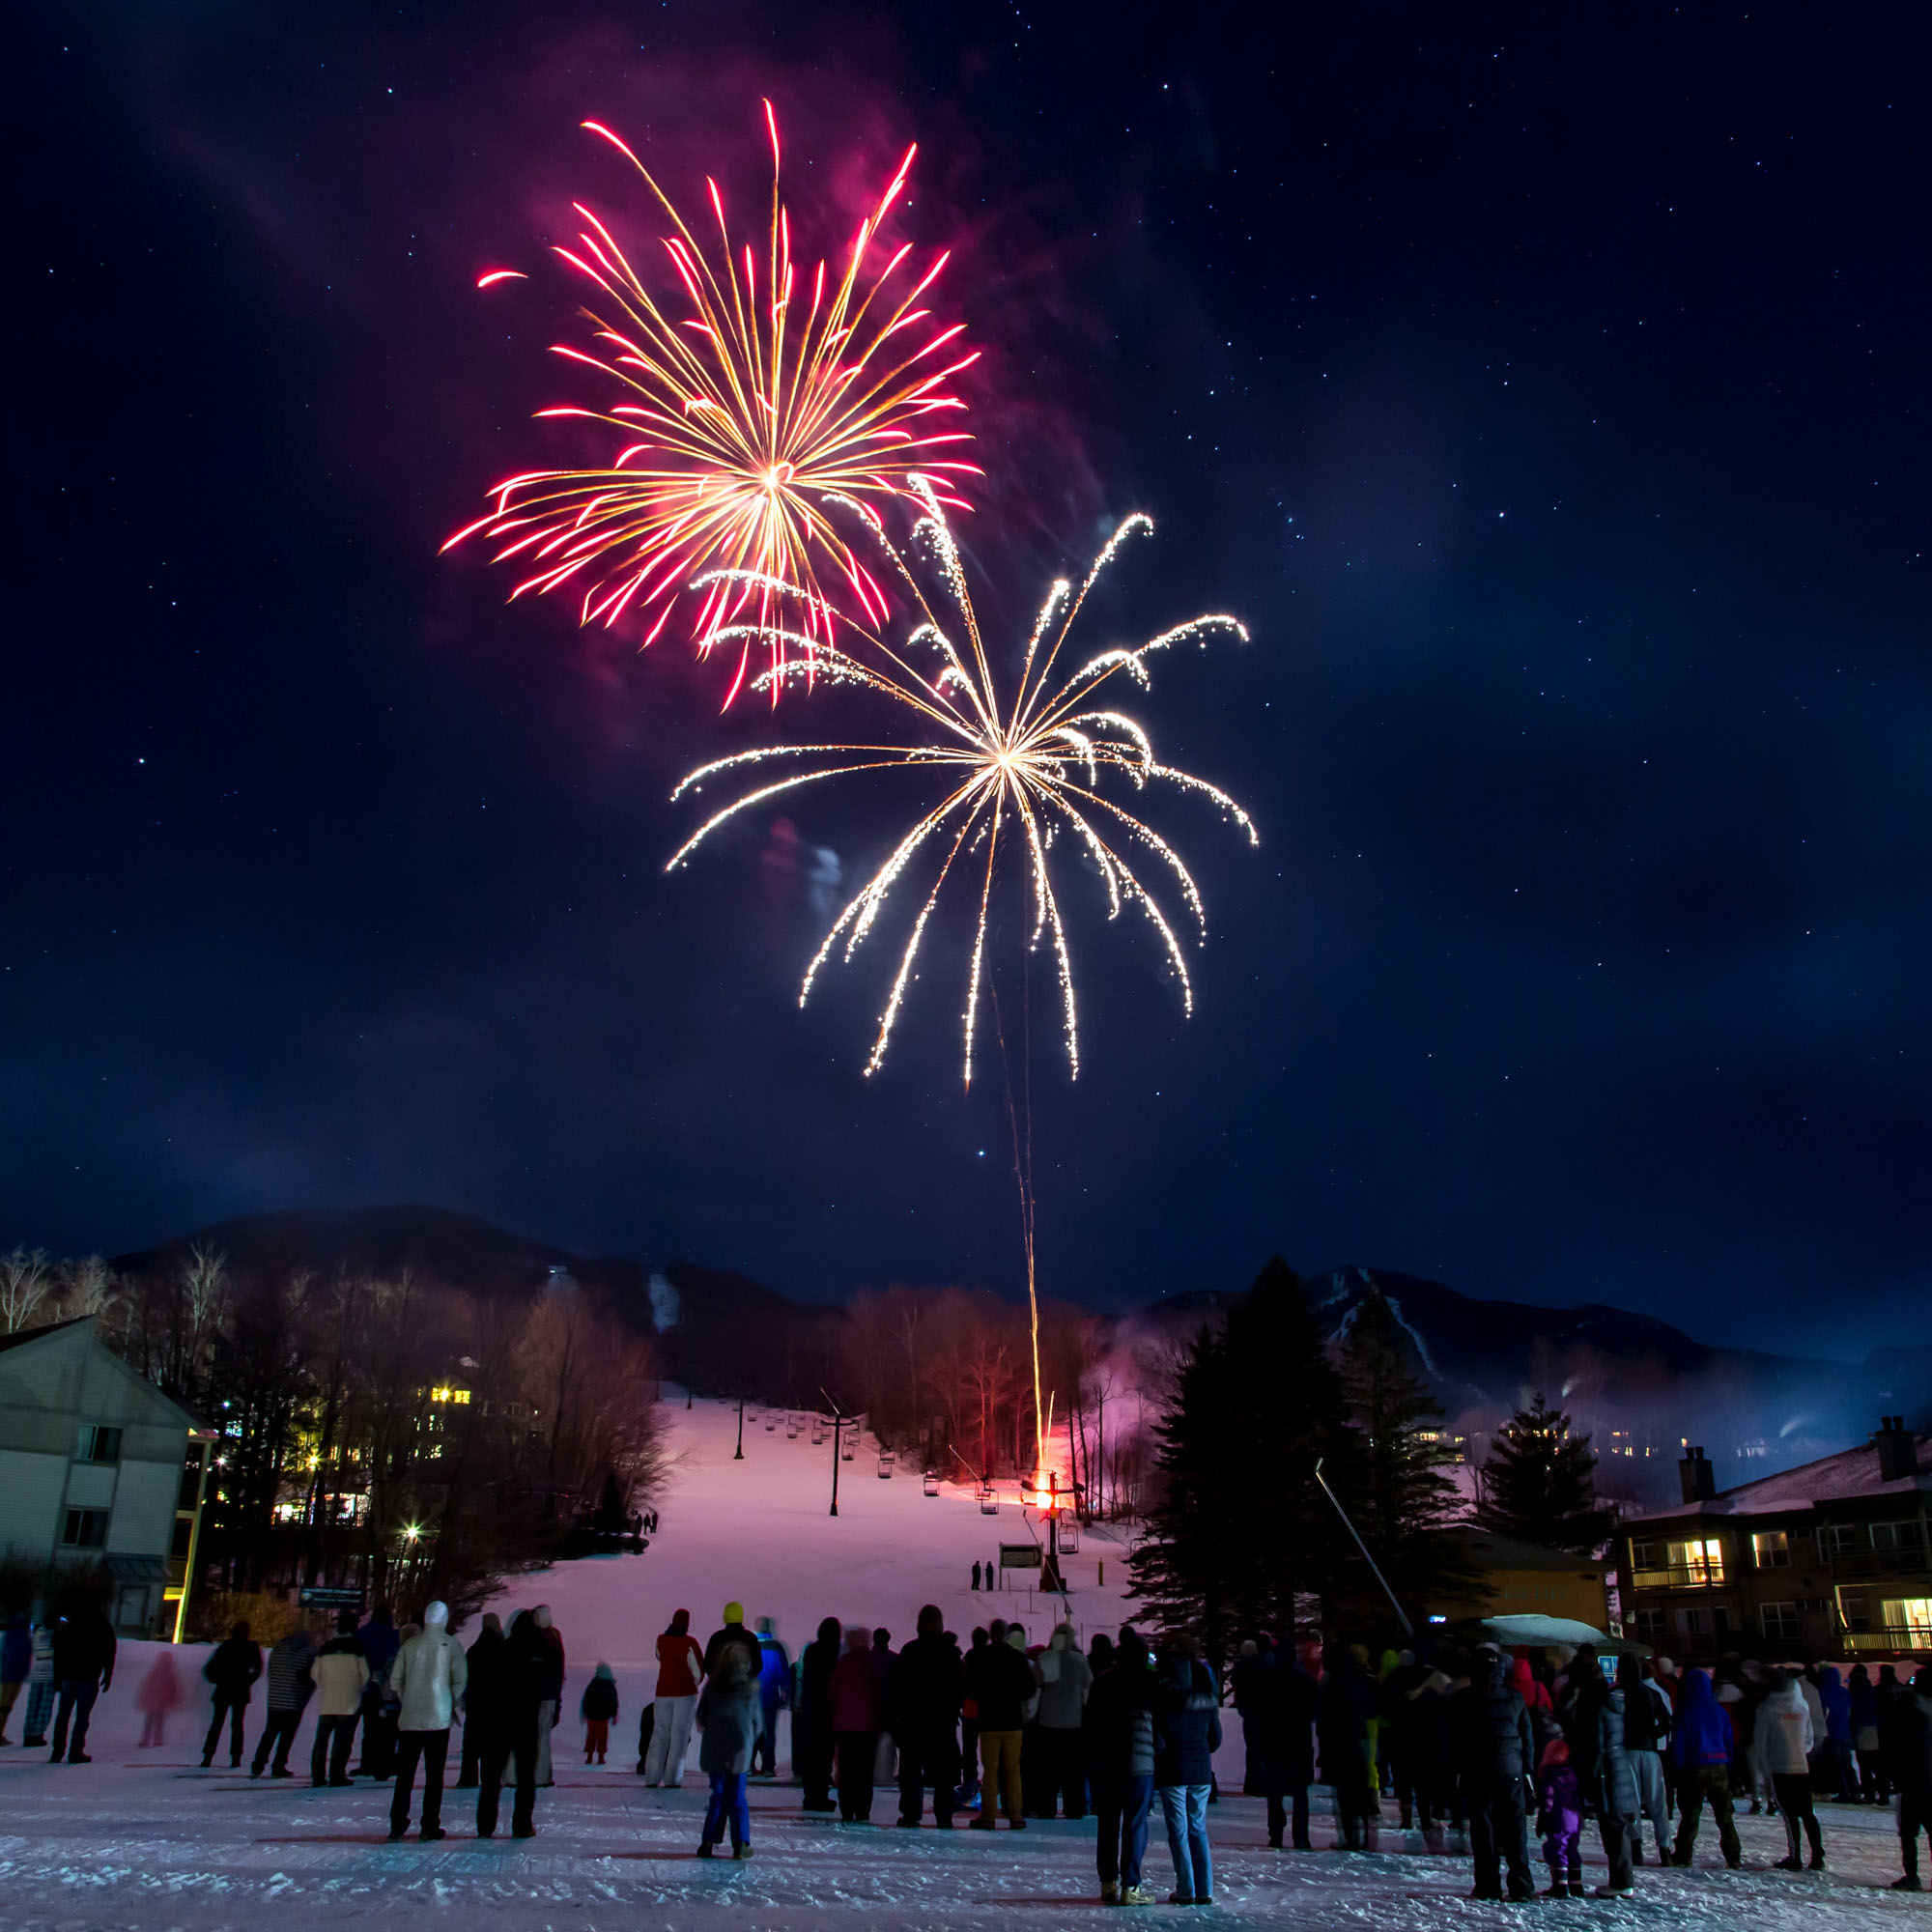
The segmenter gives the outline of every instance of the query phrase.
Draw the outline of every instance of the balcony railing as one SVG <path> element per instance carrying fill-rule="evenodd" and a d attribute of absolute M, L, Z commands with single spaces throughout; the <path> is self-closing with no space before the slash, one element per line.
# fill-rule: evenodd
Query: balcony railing
<path fill-rule="evenodd" d="M 1726 1579 L 1722 1565 L 1695 1564 L 1691 1565 L 1638 1569 L 1633 1575 L 1634 1589 L 1692 1588 L 1721 1587 Z"/>
<path fill-rule="evenodd" d="M 1840 1641 L 1848 1653 L 1921 1654 L 1932 1658 L 1932 1629 L 1920 1627 L 1880 1629 L 1841 1633 Z"/>
<path fill-rule="evenodd" d="M 1827 1559 L 1835 1576 L 1848 1579 L 1858 1578 L 1864 1579 L 1892 1576 L 1921 1576 L 1927 1568 L 1926 1551 L 1910 1547 L 1889 1549 L 1849 1549 L 1832 1552 Z"/>

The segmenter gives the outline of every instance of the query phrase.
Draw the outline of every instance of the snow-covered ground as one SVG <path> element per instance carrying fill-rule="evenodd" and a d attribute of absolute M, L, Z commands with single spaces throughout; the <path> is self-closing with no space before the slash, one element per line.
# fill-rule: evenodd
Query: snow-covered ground
<path fill-rule="evenodd" d="M 732 1596 L 796 1646 L 827 1613 L 909 1633 L 919 1604 L 938 1602 L 956 1630 L 1016 1610 L 1037 1635 L 1050 1618 L 1037 1599 L 971 1593 L 970 1565 L 1025 1537 L 1009 1490 L 997 1519 L 982 1517 L 970 1490 L 924 1498 L 917 1469 L 880 1483 L 867 1452 L 841 1468 L 839 1519 L 828 1519 L 831 1450 L 747 1417 L 744 1463 L 732 1461 L 735 1408 L 669 1408 L 680 1463 L 661 1508 L 661 1535 L 644 1556 L 578 1563 L 516 1583 L 497 1607 L 549 1601 L 568 1644 L 572 1679 L 556 1754 L 557 1787 L 541 1795 L 535 1841 L 474 1840 L 466 1793 L 448 1793 L 444 1842 L 386 1844 L 387 1785 L 337 1791 L 198 1769 L 205 1698 L 173 1716 L 165 1747 L 142 1750 L 133 1693 L 157 1646 L 126 1644 L 113 1689 L 97 1709 L 90 1766 L 48 1766 L 44 1751 L 0 1750 L 0 1928 L 133 1927 L 133 1932 L 244 1932 L 428 1910 L 506 1932 L 640 1927 L 1051 1927 L 1099 1922 L 1092 1824 L 1034 1824 L 1024 1835 L 895 1831 L 891 1795 L 881 1793 L 870 1831 L 802 1816 L 795 1786 L 753 1786 L 753 1861 L 701 1863 L 693 1857 L 702 1801 L 694 1768 L 680 1793 L 642 1791 L 630 1753 L 652 1638 L 682 1604 L 701 1637 Z M 1824 1806 L 1831 1874 L 1794 1876 L 1766 1869 L 1784 1845 L 1776 1822 L 1743 1818 L 1747 1871 L 1724 1873 L 1708 1824 L 1691 1872 L 1641 1867 L 1634 1903 L 1532 1907 L 1636 1927 L 1846 1927 L 1918 1922 L 1932 1901 L 1886 1893 L 1898 1855 L 1889 1814 Z M 1366 1856 L 1270 1853 L 1259 1802 L 1231 1797 L 1211 1811 L 1219 1923 L 1387 1929 L 1521 1925 L 1525 1911 L 1468 1903 L 1468 1861 L 1401 1848 Z M 1067 1567 L 1076 1622 L 1088 1631 L 1121 1621 L 1123 1551 L 1091 1535 Z M 600 1657 L 616 1670 L 624 1708 L 609 1768 L 583 1767 L 574 1700 Z M 1165 1894 L 1172 1874 L 1157 1826 L 1148 1854 L 1148 1880 Z M 199 1651 L 175 1654 L 199 1693 Z M 1239 1788 L 1232 1737 L 1223 1780 Z M 292 1761 L 306 1766 L 307 1722 Z"/>

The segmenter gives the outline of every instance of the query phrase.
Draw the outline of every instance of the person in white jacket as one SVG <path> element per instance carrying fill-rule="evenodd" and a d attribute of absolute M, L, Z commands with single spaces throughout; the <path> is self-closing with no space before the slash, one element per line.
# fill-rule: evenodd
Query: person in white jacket
<path fill-rule="evenodd" d="M 1758 1710 L 1753 1747 L 1770 1773 L 1788 1838 L 1788 1856 L 1777 1862 L 1776 1869 L 1801 1870 L 1800 1832 L 1801 1822 L 1809 1844 L 1811 1870 L 1825 1869 L 1821 1829 L 1814 1810 L 1808 1759 L 1819 1736 L 1799 1678 L 1780 1671 L 1775 1688 Z"/>
<path fill-rule="evenodd" d="M 401 1646 L 388 1677 L 388 1697 L 399 1703 L 398 1754 L 390 1817 L 390 1840 L 401 1839 L 408 1829 L 415 1772 L 420 1760 L 425 1779 L 419 1838 L 431 1841 L 444 1836 L 440 1818 L 450 1726 L 468 1680 L 467 1659 L 460 1643 L 448 1633 L 448 1605 L 435 1601 L 425 1609 L 422 1631 Z"/>

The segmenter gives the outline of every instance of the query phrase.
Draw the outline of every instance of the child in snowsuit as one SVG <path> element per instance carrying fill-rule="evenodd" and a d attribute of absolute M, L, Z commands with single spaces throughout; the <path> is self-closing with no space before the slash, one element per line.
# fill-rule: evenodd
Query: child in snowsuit
<path fill-rule="evenodd" d="M 1542 1751 L 1538 1780 L 1539 1809 L 1538 1828 L 1544 1837 L 1544 1853 L 1552 1880 L 1544 1897 L 1584 1897 L 1578 1841 L 1583 1821 L 1578 1782 L 1566 1742 L 1560 1737 L 1551 1739 Z"/>
<path fill-rule="evenodd" d="M 608 1747 L 610 1724 L 618 1717 L 618 1695 L 611 1667 L 606 1662 L 600 1662 L 582 1697 L 580 1711 L 585 1724 L 585 1763 L 605 1764 Z"/>

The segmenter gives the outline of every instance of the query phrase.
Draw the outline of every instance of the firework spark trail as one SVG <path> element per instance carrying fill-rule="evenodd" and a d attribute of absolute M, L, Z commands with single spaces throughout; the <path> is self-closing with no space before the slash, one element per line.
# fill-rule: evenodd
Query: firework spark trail
<path fill-rule="evenodd" d="M 584 308 L 595 352 L 558 343 L 553 353 L 610 379 L 623 397 L 602 408 L 556 406 L 537 414 L 601 423 L 623 444 L 604 467 L 527 470 L 493 487 L 494 507 L 442 546 L 480 536 L 497 545 L 494 560 L 528 566 L 511 597 L 580 588 L 580 623 L 618 627 L 635 606 L 644 645 L 659 638 L 689 589 L 699 592 L 692 628 L 701 654 L 736 642 L 737 664 L 724 703 L 735 697 L 758 650 L 778 668 L 792 648 L 814 663 L 846 601 L 874 628 L 889 615 L 882 588 L 826 514 L 829 501 L 915 495 L 915 480 L 957 509 L 959 480 L 980 470 L 947 451 L 971 437 L 942 426 L 966 406 L 947 385 L 979 356 L 944 357 L 965 325 L 941 326 L 922 301 L 948 262 L 944 253 L 917 278 L 905 268 L 910 243 L 880 262 L 879 233 L 918 153 L 910 148 L 873 210 L 859 225 L 842 271 L 800 274 L 780 185 L 779 128 L 766 101 L 774 178 L 762 286 L 753 247 L 734 248 L 716 182 L 706 184 L 719 236 L 709 251 L 629 145 L 599 122 L 582 124 L 629 159 L 675 231 L 662 239 L 670 270 L 692 312 L 672 321 L 605 224 L 581 203 L 578 244 L 554 250 L 613 306 Z M 478 277 L 479 289 L 525 276 L 497 269 Z M 767 684 L 774 704 L 785 680 Z"/>
<path fill-rule="evenodd" d="M 1108 650 L 1053 684 L 1052 667 L 1088 594 L 1127 535 L 1152 529 L 1145 516 L 1128 517 L 1103 548 L 1077 593 L 1056 582 L 1035 625 L 1018 683 L 1006 696 L 988 660 L 960 558 L 936 487 L 914 475 L 907 486 L 923 509 L 912 538 L 935 560 L 949 610 L 970 642 L 962 652 L 908 559 L 871 514 L 864 518 L 886 567 L 912 597 L 917 619 L 896 647 L 867 619 L 838 611 L 835 634 L 816 645 L 818 674 L 887 701 L 892 726 L 867 743 L 771 743 L 714 761 L 686 776 L 673 798 L 768 760 L 798 760 L 805 768 L 743 792 L 713 813 L 676 851 L 666 869 L 677 869 L 721 825 L 780 792 L 860 772 L 935 769 L 945 795 L 922 813 L 838 917 L 807 969 L 799 998 L 805 1004 L 820 969 L 841 940 L 848 962 L 877 926 L 901 881 L 934 840 L 945 836 L 944 860 L 913 921 L 866 1068 L 868 1075 L 881 1065 L 932 913 L 961 853 L 986 846 L 963 1012 L 965 1079 L 970 1083 L 994 878 L 1002 851 L 1016 855 L 1031 896 L 1032 945 L 1051 939 L 1068 1066 L 1078 1076 L 1078 1032 L 1072 954 L 1054 876 L 1054 830 L 1061 827 L 1100 874 L 1111 919 L 1131 904 L 1149 918 L 1173 967 L 1187 1012 L 1193 1008 L 1182 940 L 1155 894 L 1126 854 L 1137 843 L 1160 862 L 1205 943 L 1208 916 L 1197 885 L 1176 848 L 1144 818 L 1099 789 L 1116 773 L 1138 794 L 1160 782 L 1206 799 L 1258 845 L 1252 818 L 1219 786 L 1159 761 L 1148 729 L 1129 715 L 1093 702 L 1111 680 L 1123 675 L 1148 685 L 1147 657 L 1184 639 L 1248 635 L 1232 616 L 1200 616 L 1134 647 Z M 781 659 L 753 680 L 754 690 L 804 674 L 802 663 Z M 912 652 L 928 645 L 942 664 L 930 680 L 913 666 Z"/>

